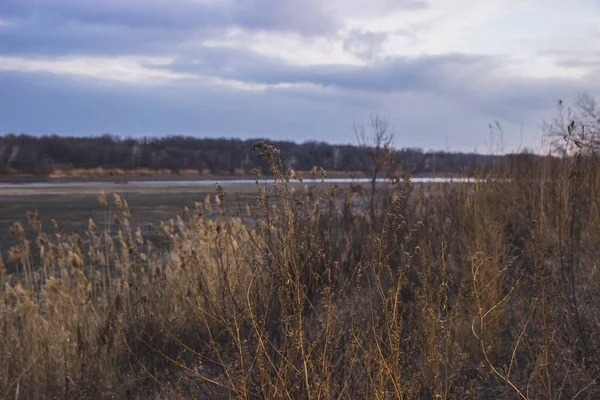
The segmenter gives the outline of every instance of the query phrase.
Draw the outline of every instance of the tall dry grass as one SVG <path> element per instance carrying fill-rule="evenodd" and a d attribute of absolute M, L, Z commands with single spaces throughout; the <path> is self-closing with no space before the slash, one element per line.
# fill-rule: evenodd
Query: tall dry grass
<path fill-rule="evenodd" d="M 272 164 L 273 183 L 257 186 L 256 204 L 235 206 L 222 189 L 173 220 L 156 227 L 152 243 L 129 225 L 127 202 L 119 197 L 99 199 L 111 224 L 105 232 L 98 232 L 92 220 L 85 238 L 63 232 L 59 226 L 43 227 L 37 214 L 29 215 L 37 237 L 28 239 L 19 223 L 11 228 L 19 243 L 5 255 L 20 265 L 19 272 L 0 277 L 0 398 L 215 398 L 290 399 L 493 398 L 588 399 L 600 397 L 599 377 L 600 312 L 600 162 L 595 155 L 571 149 L 558 159 L 520 160 L 495 170 L 494 180 L 472 184 L 434 184 L 415 186 L 408 181 L 379 185 L 372 200 L 370 187 L 312 184 L 300 189 L 289 183 L 292 172 L 283 170 L 277 149 L 258 142 L 254 149 Z M 216 219 L 205 216 L 216 209 Z"/>

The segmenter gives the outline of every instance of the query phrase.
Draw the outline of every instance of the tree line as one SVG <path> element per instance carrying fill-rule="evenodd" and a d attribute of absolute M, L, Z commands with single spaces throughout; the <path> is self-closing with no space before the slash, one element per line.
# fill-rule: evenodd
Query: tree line
<path fill-rule="evenodd" d="M 196 170 L 212 174 L 228 175 L 242 172 L 250 174 L 256 168 L 267 174 L 270 168 L 249 149 L 258 139 L 245 140 L 222 138 L 218 139 L 183 136 L 124 138 L 108 134 L 95 137 L 71 137 L 55 135 L 34 136 L 23 134 L 7 134 L 0 136 L 0 175 L 20 174 L 49 175 L 55 170 L 106 168 L 116 168 L 124 170 L 146 169 L 153 170 L 169 170 L 173 172 Z M 328 171 L 360 171 L 368 173 L 369 166 L 365 164 L 365 155 L 370 151 L 367 142 L 357 145 L 337 145 L 312 141 L 301 143 L 286 141 L 263 140 L 281 151 L 282 160 L 286 168 L 307 172 L 317 165 Z M 504 157 L 498 156 L 439 151 L 426 151 L 416 148 L 393 149 L 393 155 L 397 169 L 408 174 L 426 174 L 430 173 L 453 174 L 470 174 L 479 169 L 485 169 Z"/>

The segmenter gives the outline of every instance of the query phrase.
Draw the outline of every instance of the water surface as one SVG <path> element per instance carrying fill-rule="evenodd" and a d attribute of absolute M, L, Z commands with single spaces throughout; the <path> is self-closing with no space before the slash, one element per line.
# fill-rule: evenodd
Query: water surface
<path fill-rule="evenodd" d="M 34 188 L 38 187 L 42 188 L 47 187 L 80 187 L 110 185 L 133 185 L 156 186 L 213 186 L 216 184 L 222 185 L 241 184 L 255 184 L 254 179 L 218 179 L 214 180 L 133 180 L 120 182 L 116 181 L 112 182 L 108 181 L 89 181 L 67 182 L 34 182 L 12 183 L 0 183 L 0 188 L 6 188 L 29 187 Z M 471 183 L 477 181 L 472 178 L 443 178 L 417 177 L 410 180 L 415 183 Z M 355 179 L 349 178 L 325 178 L 324 183 L 368 183 L 372 181 L 367 178 L 359 178 Z M 322 179 L 304 179 L 302 183 L 320 183 Z M 271 183 L 272 179 L 261 179 L 258 183 Z M 378 183 L 388 181 L 385 179 L 378 179 Z M 296 180 L 292 180 L 291 183 L 300 183 Z"/>

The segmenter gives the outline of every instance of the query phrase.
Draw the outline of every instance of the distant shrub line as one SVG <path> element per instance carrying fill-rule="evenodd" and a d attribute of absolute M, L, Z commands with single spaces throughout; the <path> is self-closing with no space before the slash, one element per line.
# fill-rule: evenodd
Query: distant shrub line
<path fill-rule="evenodd" d="M 237 176 L 250 173 L 257 168 L 264 174 L 270 174 L 269 166 L 263 161 L 253 157 L 249 149 L 256 140 L 215 139 L 175 136 L 159 138 L 124 139 L 109 135 L 95 137 L 36 136 L 7 134 L 0 137 L 0 175 L 32 174 L 41 176 L 66 177 L 91 175 L 96 176 L 118 176 L 135 172 L 141 175 L 161 174 Z M 282 160 L 286 167 L 308 172 L 316 166 L 322 167 L 331 173 L 337 171 L 367 172 L 364 160 L 368 149 L 362 146 L 344 145 L 333 145 L 322 142 L 308 142 L 300 144 L 281 141 L 268 141 L 280 149 L 286 158 Z M 488 168 L 502 160 L 500 156 L 478 155 L 473 153 L 427 152 L 419 149 L 405 148 L 394 152 L 394 157 L 403 170 L 411 174 L 470 174 L 477 170 Z"/>

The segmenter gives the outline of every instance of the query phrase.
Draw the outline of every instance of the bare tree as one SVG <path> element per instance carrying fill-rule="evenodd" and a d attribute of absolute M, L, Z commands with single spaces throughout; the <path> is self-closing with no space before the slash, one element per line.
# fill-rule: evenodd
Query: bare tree
<path fill-rule="evenodd" d="M 578 153 L 588 154 L 593 153 L 597 153 L 600 149 L 600 108 L 595 98 L 586 93 L 579 94 L 575 102 L 575 108 L 569 107 L 566 108 L 562 100 L 558 100 L 558 106 L 557 115 L 551 123 L 546 123 L 545 128 L 553 146 L 553 150 L 561 155 L 566 155 Z"/>
<path fill-rule="evenodd" d="M 393 145 L 394 134 L 390 128 L 389 119 L 376 115 L 371 117 L 370 122 L 370 128 L 369 132 L 363 123 L 358 124 L 354 123 L 354 132 L 358 146 L 362 149 L 361 153 L 364 169 L 370 181 L 371 188 L 370 207 L 371 217 L 374 218 L 375 214 L 375 197 L 377 180 L 384 177 L 391 178 L 394 171 L 393 167 L 396 157 Z"/>
<path fill-rule="evenodd" d="M 590 150 L 594 152 L 600 150 L 600 108 L 595 98 L 588 94 L 582 93 L 577 97 L 576 104 L 578 110 L 577 117 L 585 135 L 582 139 L 584 140 L 584 145 L 587 145 L 587 150 Z"/>

